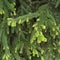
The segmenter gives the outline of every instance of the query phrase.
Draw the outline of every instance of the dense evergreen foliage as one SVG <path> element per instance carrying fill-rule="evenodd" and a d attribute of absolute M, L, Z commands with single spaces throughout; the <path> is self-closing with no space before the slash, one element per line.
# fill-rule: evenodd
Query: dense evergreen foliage
<path fill-rule="evenodd" d="M 0 60 L 60 60 L 60 0 L 0 0 Z"/>

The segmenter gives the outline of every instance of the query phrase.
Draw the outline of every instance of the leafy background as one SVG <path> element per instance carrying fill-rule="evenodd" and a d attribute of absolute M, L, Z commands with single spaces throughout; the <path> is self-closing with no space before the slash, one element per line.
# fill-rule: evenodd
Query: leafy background
<path fill-rule="evenodd" d="M 0 60 L 60 60 L 60 0 L 0 0 Z"/>

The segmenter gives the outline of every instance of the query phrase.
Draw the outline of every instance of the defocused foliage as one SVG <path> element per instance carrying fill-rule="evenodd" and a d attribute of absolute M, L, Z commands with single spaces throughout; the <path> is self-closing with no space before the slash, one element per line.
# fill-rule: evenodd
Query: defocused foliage
<path fill-rule="evenodd" d="M 60 60 L 60 0 L 0 0 L 0 60 Z"/>

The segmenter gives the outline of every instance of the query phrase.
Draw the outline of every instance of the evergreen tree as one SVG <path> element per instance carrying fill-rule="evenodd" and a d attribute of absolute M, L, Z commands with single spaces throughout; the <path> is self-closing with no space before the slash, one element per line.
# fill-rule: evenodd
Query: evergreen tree
<path fill-rule="evenodd" d="M 0 60 L 60 60 L 60 0 L 0 0 Z"/>

